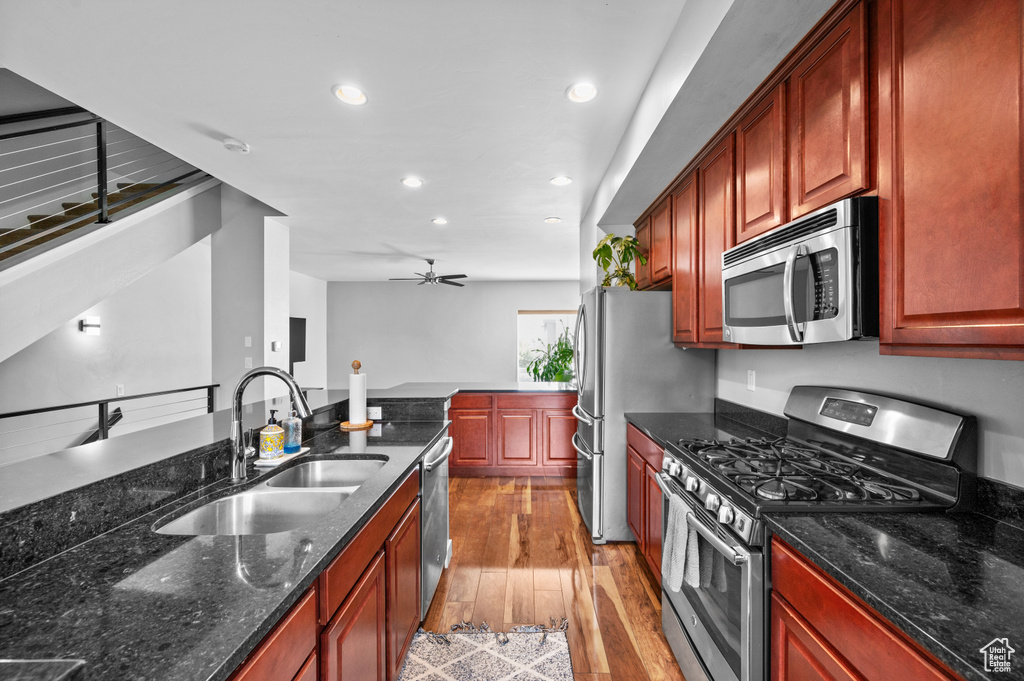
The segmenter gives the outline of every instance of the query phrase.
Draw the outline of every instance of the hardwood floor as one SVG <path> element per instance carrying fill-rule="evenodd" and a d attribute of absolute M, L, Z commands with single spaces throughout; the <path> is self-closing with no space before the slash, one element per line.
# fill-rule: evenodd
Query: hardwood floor
<path fill-rule="evenodd" d="M 450 515 L 453 558 L 441 581 L 423 626 L 427 631 L 446 631 L 458 621 L 487 622 L 492 629 L 504 631 L 515 625 L 545 623 L 551 618 L 567 617 L 570 651 L 576 681 L 641 681 L 684 680 L 661 630 L 660 588 L 633 542 L 593 546 L 575 505 L 575 478 L 531 477 L 452 478 L 450 486 Z"/>

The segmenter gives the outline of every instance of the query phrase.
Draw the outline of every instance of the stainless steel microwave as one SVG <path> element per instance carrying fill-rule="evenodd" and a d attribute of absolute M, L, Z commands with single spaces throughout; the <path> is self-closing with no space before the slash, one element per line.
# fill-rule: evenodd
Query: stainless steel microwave
<path fill-rule="evenodd" d="M 878 222 L 877 197 L 856 197 L 842 200 L 725 251 L 722 256 L 724 341 L 750 345 L 794 345 L 840 341 L 878 335 Z"/>

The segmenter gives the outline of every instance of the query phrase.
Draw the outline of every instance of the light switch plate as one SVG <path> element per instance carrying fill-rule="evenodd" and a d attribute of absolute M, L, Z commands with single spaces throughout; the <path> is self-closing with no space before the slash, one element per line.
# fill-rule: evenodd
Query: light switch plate
<path fill-rule="evenodd" d="M 119 396 L 124 396 L 125 394 L 125 385 L 123 384 L 117 384 L 116 387 L 116 395 Z"/>
<path fill-rule="evenodd" d="M 252 345 L 252 337 L 250 336 L 245 336 L 244 339 L 244 347 L 248 348 L 253 346 Z"/>
<path fill-rule="evenodd" d="M 756 372 L 753 370 L 747 370 L 747 391 L 755 391 L 755 380 Z"/>
<path fill-rule="evenodd" d="M 382 406 L 377 406 L 375 407 L 367 407 L 367 418 L 370 420 L 377 421 L 382 419 Z"/>
<path fill-rule="evenodd" d="M 244 362 L 244 368 L 247 369 L 251 369 L 253 368 L 253 364 L 252 357 L 245 357 Z"/>
<path fill-rule="evenodd" d="M 281 350 L 282 346 L 282 342 L 280 341 L 272 341 L 271 346 L 271 350 L 275 352 L 277 352 Z"/>

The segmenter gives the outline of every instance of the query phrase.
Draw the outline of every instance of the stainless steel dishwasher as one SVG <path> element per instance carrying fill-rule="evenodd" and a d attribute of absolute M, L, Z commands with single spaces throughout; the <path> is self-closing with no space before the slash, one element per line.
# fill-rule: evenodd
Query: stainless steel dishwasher
<path fill-rule="evenodd" d="M 443 569 L 449 564 L 452 544 L 449 538 L 449 479 L 447 458 L 452 454 L 453 442 L 446 429 L 440 440 L 424 455 L 421 465 L 422 502 L 421 511 L 421 619 L 426 617 Z"/>

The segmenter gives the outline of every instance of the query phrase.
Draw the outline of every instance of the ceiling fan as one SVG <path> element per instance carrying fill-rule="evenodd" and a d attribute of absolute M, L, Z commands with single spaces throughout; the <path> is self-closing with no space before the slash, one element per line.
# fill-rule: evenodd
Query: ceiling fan
<path fill-rule="evenodd" d="M 463 274 L 443 275 L 438 275 L 434 273 L 432 268 L 434 263 L 434 259 L 425 259 L 429 266 L 428 272 L 425 274 L 417 273 L 417 278 L 394 278 L 388 279 L 394 281 L 415 281 L 419 278 L 421 279 L 418 285 L 429 284 L 435 285 L 440 284 L 445 284 L 454 286 L 463 287 L 464 284 L 448 280 L 453 279 L 464 278 L 468 275 Z"/>

